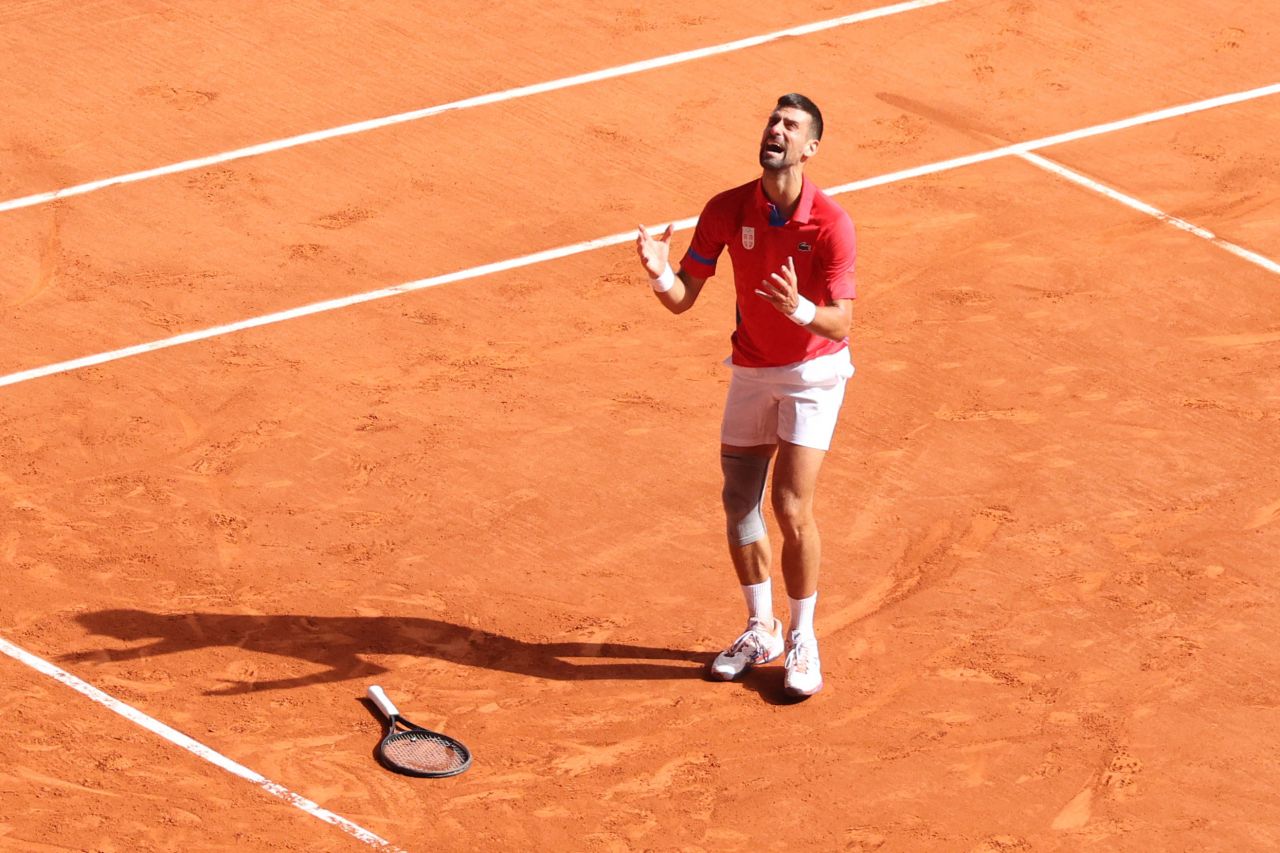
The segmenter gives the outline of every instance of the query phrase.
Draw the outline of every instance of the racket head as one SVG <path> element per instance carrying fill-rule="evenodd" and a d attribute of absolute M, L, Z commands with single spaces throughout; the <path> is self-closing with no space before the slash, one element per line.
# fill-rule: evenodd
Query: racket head
<path fill-rule="evenodd" d="M 408 727 L 406 731 L 394 731 L 384 736 L 378 747 L 378 758 L 388 769 L 404 775 L 428 778 L 441 778 L 457 775 L 468 769 L 472 762 L 471 753 L 465 745 L 448 736 L 422 728 L 400 718 L 399 722 Z"/>
<path fill-rule="evenodd" d="M 386 731 L 377 748 L 377 757 L 384 767 L 401 774 L 418 777 L 439 778 L 456 775 L 470 768 L 472 757 L 469 749 L 457 740 L 414 724 L 400 715 L 399 710 L 379 685 L 371 685 L 366 694 L 386 719 Z"/>

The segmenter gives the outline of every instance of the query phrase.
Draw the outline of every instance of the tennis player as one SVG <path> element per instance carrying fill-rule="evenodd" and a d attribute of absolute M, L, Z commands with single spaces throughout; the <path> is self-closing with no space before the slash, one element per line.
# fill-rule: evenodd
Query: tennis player
<path fill-rule="evenodd" d="M 722 495 L 730 555 L 747 604 L 747 627 L 709 666 L 712 678 L 731 681 L 753 666 L 767 663 L 785 654 L 785 689 L 790 695 L 810 696 L 823 686 L 814 622 L 820 559 L 820 536 L 812 511 L 818 475 L 833 435 L 846 384 L 853 373 L 848 347 L 855 287 L 855 230 L 849 215 L 802 174 L 806 163 L 817 153 L 824 128 L 819 108 L 804 95 L 790 94 L 780 97 L 767 122 L 759 147 L 760 178 L 715 196 L 706 204 L 677 274 L 669 264 L 671 225 L 658 237 L 638 228 L 637 251 L 659 301 L 675 315 L 691 308 L 727 246 L 736 289 L 737 325 L 732 337 L 731 378 L 721 429 Z M 770 500 L 782 537 L 781 564 L 789 605 L 787 630 L 773 614 L 770 543 L 762 511 L 768 468 L 777 456 Z"/>

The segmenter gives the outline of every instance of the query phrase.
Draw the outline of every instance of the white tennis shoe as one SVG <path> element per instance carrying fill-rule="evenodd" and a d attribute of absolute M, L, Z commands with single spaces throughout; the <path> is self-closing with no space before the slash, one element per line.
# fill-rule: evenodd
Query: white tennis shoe
<path fill-rule="evenodd" d="M 789 695 L 804 697 L 817 693 L 823 686 L 817 640 L 811 635 L 803 635 L 798 631 L 793 630 L 788 639 L 786 657 L 784 663 L 785 673 L 785 690 Z"/>
<path fill-rule="evenodd" d="M 717 656 L 709 667 L 710 676 L 716 680 L 731 681 L 752 666 L 766 664 L 782 655 L 785 647 L 781 621 L 774 619 L 771 631 L 761 620 L 753 618 L 748 621 L 747 629 L 724 651 Z"/>

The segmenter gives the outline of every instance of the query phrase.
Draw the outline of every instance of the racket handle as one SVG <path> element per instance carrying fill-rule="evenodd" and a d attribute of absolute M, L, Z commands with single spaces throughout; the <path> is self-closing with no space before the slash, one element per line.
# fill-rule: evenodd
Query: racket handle
<path fill-rule="evenodd" d="M 399 716 L 399 712 L 396 706 L 389 698 L 381 687 L 377 685 L 373 685 L 368 688 L 367 693 L 368 698 L 373 702 L 384 715 L 389 718 L 394 718 Z"/>

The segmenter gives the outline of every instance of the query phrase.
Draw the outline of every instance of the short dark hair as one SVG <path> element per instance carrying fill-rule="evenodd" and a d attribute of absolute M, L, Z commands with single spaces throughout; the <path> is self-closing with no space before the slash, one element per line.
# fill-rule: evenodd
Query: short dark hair
<path fill-rule="evenodd" d="M 790 93 L 779 97 L 775 109 L 791 107 L 801 110 L 810 116 L 812 120 L 811 127 L 811 138 L 820 140 L 823 132 L 823 120 L 820 110 L 814 102 L 804 95 L 797 93 Z"/>

